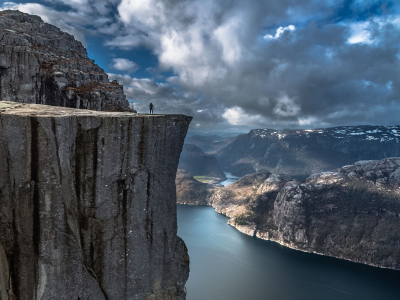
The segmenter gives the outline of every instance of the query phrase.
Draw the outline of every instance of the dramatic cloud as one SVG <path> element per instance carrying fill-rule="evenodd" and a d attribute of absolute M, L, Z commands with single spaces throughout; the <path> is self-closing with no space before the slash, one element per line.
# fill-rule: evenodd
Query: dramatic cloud
<path fill-rule="evenodd" d="M 73 34 L 81 41 L 85 41 L 85 36 L 95 35 L 104 37 L 104 45 L 110 49 L 130 51 L 145 49 L 157 58 L 157 62 L 148 78 L 134 78 L 127 75 L 111 75 L 123 83 L 128 97 L 139 110 L 147 111 L 148 102 L 153 101 L 155 108 L 168 112 L 192 114 L 199 128 L 217 126 L 224 128 L 235 126 L 260 127 L 310 127 L 361 124 L 397 124 L 400 111 L 400 15 L 399 4 L 395 1 L 321 0 L 283 1 L 199 0 L 134 0 L 106 1 L 80 0 L 71 1 L 58 0 L 72 9 L 61 12 L 42 1 L 41 4 L 6 4 L 23 11 L 40 15 L 47 21 Z M 114 61 L 112 66 L 119 71 L 134 72 L 136 67 Z M 164 79 L 162 72 L 170 73 Z M 133 60 L 141 66 L 141 61 Z"/>
<path fill-rule="evenodd" d="M 129 73 L 134 72 L 139 68 L 138 64 L 137 64 L 134 62 L 124 58 L 116 58 L 112 59 L 112 68 L 122 71 L 126 71 Z"/>

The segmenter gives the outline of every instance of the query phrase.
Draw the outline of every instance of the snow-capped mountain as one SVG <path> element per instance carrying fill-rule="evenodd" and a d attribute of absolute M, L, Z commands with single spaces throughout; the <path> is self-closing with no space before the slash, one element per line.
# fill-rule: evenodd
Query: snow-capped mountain
<path fill-rule="evenodd" d="M 315 129 L 299 130 L 291 130 L 255 129 L 244 135 L 239 135 L 236 140 L 224 148 L 218 151 L 216 155 L 223 170 L 229 171 L 240 176 L 251 173 L 263 171 L 287 174 L 299 178 L 304 178 L 313 173 L 331 170 L 361 160 L 374 160 L 389 157 L 400 157 L 400 126 L 376 126 L 364 125 L 362 126 L 349 126 Z"/>

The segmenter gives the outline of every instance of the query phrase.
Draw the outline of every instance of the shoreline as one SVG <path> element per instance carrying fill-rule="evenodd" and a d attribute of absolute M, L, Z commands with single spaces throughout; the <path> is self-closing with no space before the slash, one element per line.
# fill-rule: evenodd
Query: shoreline
<path fill-rule="evenodd" d="M 349 259 L 335 256 L 317 252 L 312 251 L 312 252 L 297 248 L 283 242 L 273 239 L 268 238 L 264 238 L 257 236 L 257 229 L 251 229 L 248 231 L 253 231 L 253 234 L 250 234 L 245 231 L 240 229 L 239 226 L 246 227 L 251 227 L 251 225 L 235 225 L 230 222 L 232 218 L 223 213 L 219 212 L 210 204 L 205 205 L 201 204 L 201 205 L 185 203 L 176 203 L 181 205 L 196 206 L 209 206 L 213 208 L 215 212 L 227 218 L 226 224 L 234 228 L 241 233 L 258 239 L 273 242 L 285 247 L 289 248 L 293 250 L 300 251 L 306 253 L 319 255 L 347 261 L 355 263 L 383 269 L 391 270 L 396 271 L 400 271 L 400 269 L 398 269 L 387 267 L 383 267 L 378 265 L 356 261 Z"/>

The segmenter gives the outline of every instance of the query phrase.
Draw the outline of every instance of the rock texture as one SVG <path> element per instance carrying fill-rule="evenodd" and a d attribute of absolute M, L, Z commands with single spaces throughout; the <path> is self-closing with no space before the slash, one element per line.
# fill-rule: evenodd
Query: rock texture
<path fill-rule="evenodd" d="M 221 181 L 227 179 L 224 173 L 220 167 L 215 157 L 209 156 L 205 154 L 203 150 L 196 146 L 191 144 L 184 144 L 183 148 L 179 163 L 178 168 L 183 170 L 193 176 L 204 176 L 213 177 L 217 180 Z"/>
<path fill-rule="evenodd" d="M 179 157 L 191 118 L 180 115 L 140 115 L 129 113 L 109 113 L 2 101 L 0 105 L 0 294 L 1 300 L 88 299 L 98 300 L 105 299 L 185 299 L 185 285 L 189 270 L 189 259 L 185 244 L 177 235 L 175 178 Z"/>
<path fill-rule="evenodd" d="M 297 179 L 302 180 L 315 173 L 331 170 L 363 160 L 376 160 L 388 157 L 400 157 L 400 126 L 344 126 L 339 127 L 315 129 L 311 130 L 288 130 L 259 129 L 251 130 L 247 135 L 239 135 L 234 142 L 217 152 L 216 156 L 223 170 L 230 172 L 234 175 L 241 176 L 252 173 L 261 172 L 268 172 L 278 174 L 285 174 Z"/>
<path fill-rule="evenodd" d="M 115 81 L 109 82 L 107 74 L 93 60 L 88 58 L 86 50 L 81 43 L 75 40 L 73 36 L 52 25 L 43 22 L 40 17 L 11 10 L 0 11 L 0 100 L 51 105 L 96 110 L 121 111 L 125 110 L 130 111 L 129 104 L 123 92 L 123 87 Z"/>
<path fill-rule="evenodd" d="M 276 242 L 295 249 L 322 254 L 376 266 L 400 270 L 400 158 L 387 158 L 379 161 L 363 161 L 332 171 L 312 175 L 303 183 L 296 181 L 289 181 L 278 175 L 263 173 L 248 175 L 231 185 L 216 191 L 208 201 L 217 211 L 231 217 L 229 223 L 245 234 Z"/>

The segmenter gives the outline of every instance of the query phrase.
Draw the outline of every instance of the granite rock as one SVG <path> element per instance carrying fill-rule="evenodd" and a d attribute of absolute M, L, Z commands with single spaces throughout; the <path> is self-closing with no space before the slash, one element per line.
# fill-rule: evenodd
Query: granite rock
<path fill-rule="evenodd" d="M 71 35 L 62 31 L 57 27 L 44 22 L 40 17 L 13 10 L 5 10 L 0 12 L 0 100 L 41 104 L 96 110 L 121 111 L 132 111 L 124 94 L 122 85 L 115 81 L 109 82 L 108 75 L 93 60 L 88 58 L 86 48 Z"/>
<path fill-rule="evenodd" d="M 110 113 L 3 101 L 0 105 L 0 294 L 1 300 L 78 299 L 186 299 L 185 283 L 188 278 L 189 258 L 185 244 L 177 235 L 175 178 L 179 157 L 191 118 L 181 115 L 142 115 L 119 112 Z"/>

